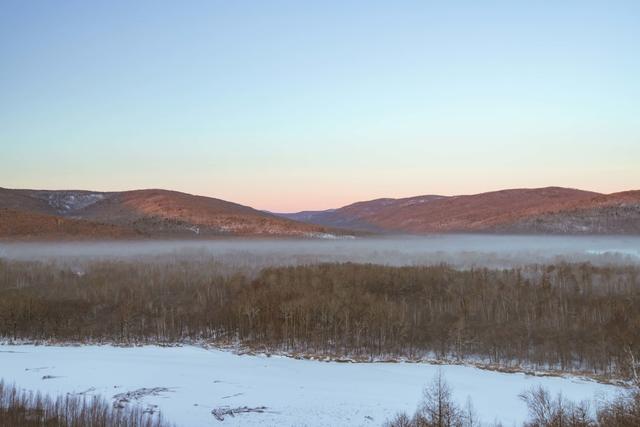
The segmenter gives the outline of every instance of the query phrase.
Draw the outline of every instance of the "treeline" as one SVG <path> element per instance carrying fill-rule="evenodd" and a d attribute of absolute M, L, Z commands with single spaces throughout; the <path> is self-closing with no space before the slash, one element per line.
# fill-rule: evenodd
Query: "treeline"
<path fill-rule="evenodd" d="M 103 398 L 95 396 L 91 397 L 67 394 L 63 396 L 54 397 L 36 392 L 31 392 L 19 389 L 14 386 L 7 385 L 0 381 L 0 427 L 170 427 L 169 423 L 163 421 L 159 414 L 153 414 L 145 413 L 140 407 L 116 408 Z"/>
<path fill-rule="evenodd" d="M 430 356 L 439 358 L 480 359 L 485 362 L 567 370 L 588 370 L 597 374 L 632 375 L 633 356 L 640 354 L 640 268 L 632 266 L 598 267 L 586 264 L 564 264 L 501 270 L 478 269 L 458 270 L 444 265 L 425 267 L 392 267 L 357 264 L 329 264 L 265 269 L 255 277 L 219 274 L 219 265 L 212 263 L 94 262 L 84 266 L 82 271 L 51 264 L 24 262 L 0 262 L 0 335 L 8 339 L 134 342 L 180 342 L 198 340 L 241 344 L 262 349 L 369 358 L 392 356 L 415 358 Z"/>

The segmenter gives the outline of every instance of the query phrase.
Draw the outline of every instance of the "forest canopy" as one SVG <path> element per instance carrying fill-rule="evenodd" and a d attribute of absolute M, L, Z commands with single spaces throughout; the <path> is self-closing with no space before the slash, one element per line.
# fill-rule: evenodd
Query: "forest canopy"
<path fill-rule="evenodd" d="M 405 267 L 344 263 L 266 268 L 255 274 L 226 274 L 217 262 L 90 261 L 79 270 L 61 264 L 19 261 L 0 261 L 0 335 L 7 340 L 24 340 L 135 343 L 165 343 L 198 342 L 233 344 L 264 350 L 367 359 L 394 358 L 429 358 L 471 360 L 513 366 L 588 372 L 592 374 L 631 377 L 629 355 L 640 351 L 640 268 L 633 266 L 595 266 L 588 264 L 535 265 L 508 269 L 456 269 L 446 265 Z"/>

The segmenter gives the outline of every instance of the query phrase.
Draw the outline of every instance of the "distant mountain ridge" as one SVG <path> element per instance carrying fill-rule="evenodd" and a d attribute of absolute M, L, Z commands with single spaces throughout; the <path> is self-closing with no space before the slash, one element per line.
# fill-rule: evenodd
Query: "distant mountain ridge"
<path fill-rule="evenodd" d="M 608 194 L 558 187 L 513 189 L 459 196 L 425 195 L 398 199 L 386 198 L 358 202 L 336 209 L 280 214 L 274 214 L 224 200 L 159 189 L 112 192 L 98 192 L 82 190 L 17 190 L 0 188 L 0 238 L 20 239 L 61 238 L 95 239 L 110 238 L 183 238 L 229 236 L 318 237 L 331 238 L 356 234 L 496 233 L 541 234 L 640 234 L 640 191 L 630 191 Z"/>
<path fill-rule="evenodd" d="M 470 195 L 452 196 L 428 195 L 397 199 L 378 199 L 351 204 L 337 209 L 279 214 L 283 217 L 319 225 L 372 232 L 422 234 L 429 233 L 462 233 L 467 232 L 553 234 L 640 234 L 640 190 L 606 194 L 561 187 L 546 187 L 531 189 L 510 189 Z"/>
<path fill-rule="evenodd" d="M 193 237 L 236 236 L 330 237 L 337 231 L 321 226 L 293 221 L 238 204 L 218 199 L 159 189 L 116 192 L 96 192 L 81 190 L 74 191 L 70 190 L 53 191 L 45 190 L 16 190 L 0 188 L 0 237 L 11 238 L 57 238 L 61 237 L 86 238 Z"/>
<path fill-rule="evenodd" d="M 377 223 L 373 218 L 384 212 L 392 212 L 401 207 L 408 206 L 413 206 L 442 198 L 445 196 L 433 195 L 427 195 L 414 197 L 397 199 L 389 198 L 381 198 L 368 201 L 357 202 L 337 209 L 332 209 L 321 211 L 304 211 L 296 213 L 289 213 L 275 214 L 286 218 L 298 221 L 334 227 L 378 233 L 383 233 L 390 230 L 389 228 Z"/>

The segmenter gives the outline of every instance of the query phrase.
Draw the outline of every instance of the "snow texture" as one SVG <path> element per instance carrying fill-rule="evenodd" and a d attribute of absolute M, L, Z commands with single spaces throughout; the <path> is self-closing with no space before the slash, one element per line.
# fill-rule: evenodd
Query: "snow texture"
<path fill-rule="evenodd" d="M 59 214 L 64 214 L 83 209 L 105 198 L 105 194 L 99 193 L 93 193 L 81 191 L 48 192 L 44 191 L 36 194 L 36 197 L 47 201 L 52 208 L 56 209 Z"/>
<path fill-rule="evenodd" d="M 505 426 L 519 425 L 527 418 L 527 407 L 517 398 L 518 394 L 534 386 L 542 385 L 555 394 L 561 391 L 565 397 L 576 401 L 612 397 L 621 389 L 578 378 L 543 377 L 493 372 L 465 366 L 439 366 L 416 363 L 346 363 L 303 360 L 274 356 L 239 355 L 226 351 L 187 346 L 183 347 L 44 346 L 22 345 L 0 345 L 0 378 L 26 389 L 58 394 L 69 393 L 106 396 L 117 405 L 138 404 L 150 412 L 160 411 L 164 418 L 183 426 L 341 426 L 379 426 L 398 411 L 413 412 L 421 397 L 423 388 L 440 369 L 453 390 L 455 399 L 462 405 L 471 398 L 478 414 L 484 422 L 502 421 Z"/>

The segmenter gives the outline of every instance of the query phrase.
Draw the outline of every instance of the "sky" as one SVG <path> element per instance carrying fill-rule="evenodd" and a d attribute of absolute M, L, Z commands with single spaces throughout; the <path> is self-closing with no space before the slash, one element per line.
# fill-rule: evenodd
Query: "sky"
<path fill-rule="evenodd" d="M 163 188 L 216 197 L 272 211 L 292 211 L 338 207 L 359 200 L 427 194 L 469 194 L 505 188 L 563 186 L 609 192 L 640 188 L 640 1 L 321 1 L 114 1 L 105 2 L 0 0 L 0 187 L 17 188 L 115 190 Z"/>

